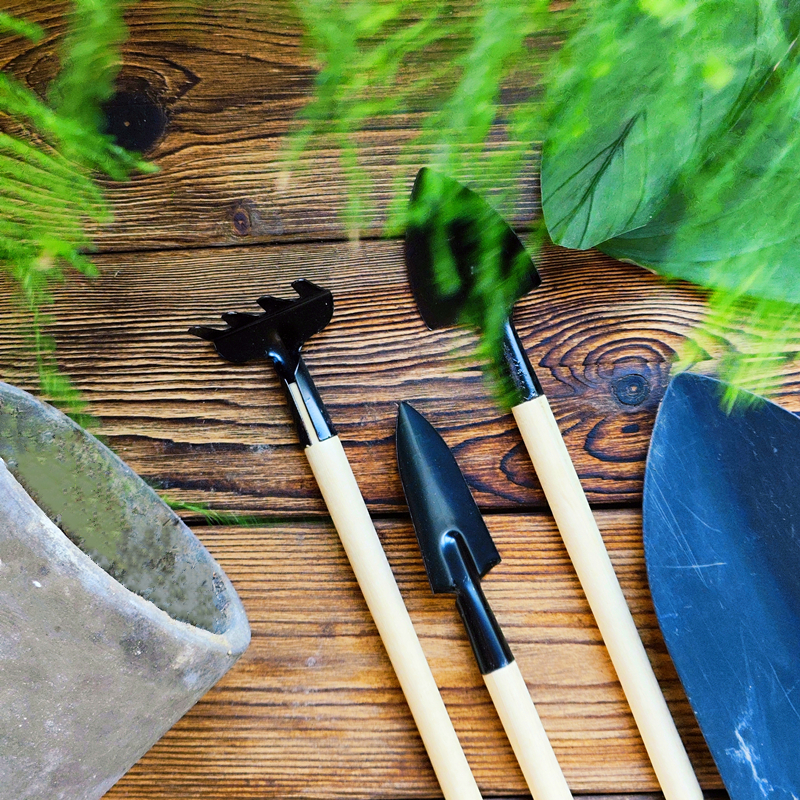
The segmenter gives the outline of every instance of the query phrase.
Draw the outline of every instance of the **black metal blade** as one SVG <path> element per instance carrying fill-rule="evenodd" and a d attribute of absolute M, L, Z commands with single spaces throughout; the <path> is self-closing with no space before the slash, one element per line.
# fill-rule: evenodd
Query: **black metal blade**
<path fill-rule="evenodd" d="M 460 322 L 482 329 L 490 314 L 497 314 L 501 307 L 508 318 L 517 299 L 540 284 L 541 280 L 533 262 L 520 240 L 503 218 L 480 196 L 455 180 L 423 167 L 418 173 L 411 195 L 405 243 L 405 253 L 409 282 L 423 320 L 432 329 Z"/>
<path fill-rule="evenodd" d="M 461 543 L 460 551 L 471 558 L 475 572 L 481 577 L 502 560 L 451 451 L 438 433 L 422 415 L 406 402 L 401 402 L 397 422 L 397 453 L 400 476 L 431 586 L 434 592 L 456 593 L 459 589 L 456 578 L 451 572 L 445 550 L 452 546 L 454 535 Z"/>
<path fill-rule="evenodd" d="M 189 328 L 189 333 L 213 343 L 219 355 L 237 364 L 254 359 L 270 359 L 275 370 L 283 382 L 301 442 L 305 446 L 337 435 L 299 351 L 305 341 L 326 326 L 333 314 L 333 298 L 331 292 L 301 278 L 291 284 L 299 298 L 293 300 L 264 296 L 256 300 L 265 313 L 226 312 L 221 315 L 227 327 L 196 326 Z"/>
<path fill-rule="evenodd" d="M 750 396 L 750 405 L 738 405 L 728 414 L 721 404 L 724 385 L 710 378 L 685 373 L 673 378 L 659 410 L 648 456 L 644 487 L 644 546 L 650 588 L 662 632 L 701 729 L 732 800 L 749 800 L 759 797 L 787 800 L 800 796 L 800 707 L 794 693 L 800 685 L 800 580 L 800 418 L 779 406 Z"/>
<path fill-rule="evenodd" d="M 213 342 L 220 356 L 232 362 L 241 363 L 252 359 L 270 357 L 274 360 L 295 363 L 301 348 L 307 339 L 324 328 L 333 316 L 333 298 L 331 292 L 305 280 L 297 280 L 291 285 L 299 296 L 295 301 L 265 296 L 257 300 L 266 313 L 227 312 L 222 315 L 227 327 L 193 326 L 188 333 Z"/>

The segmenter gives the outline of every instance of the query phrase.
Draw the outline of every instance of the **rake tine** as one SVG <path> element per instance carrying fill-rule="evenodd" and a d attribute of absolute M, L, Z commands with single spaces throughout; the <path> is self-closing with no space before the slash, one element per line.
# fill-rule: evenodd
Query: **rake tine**
<path fill-rule="evenodd" d="M 205 340 L 213 342 L 221 331 L 220 329 L 216 329 L 208 326 L 193 326 L 188 329 L 189 333 Z"/>

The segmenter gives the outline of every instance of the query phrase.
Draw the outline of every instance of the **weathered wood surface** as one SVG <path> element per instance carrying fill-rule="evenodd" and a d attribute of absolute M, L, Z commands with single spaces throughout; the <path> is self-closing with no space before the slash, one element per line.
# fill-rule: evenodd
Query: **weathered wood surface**
<path fill-rule="evenodd" d="M 251 528 L 195 529 L 238 588 L 253 628 L 253 644 L 237 666 L 107 795 L 115 800 L 144 800 L 152 797 L 245 798 L 434 797 L 438 789 L 401 693 L 332 526 L 327 522 L 298 522 Z M 490 516 L 489 526 L 504 560 L 483 580 L 484 589 L 513 649 L 572 790 L 577 793 L 642 792 L 657 788 L 643 748 L 554 524 L 546 514 Z M 486 796 L 525 795 L 525 785 L 473 659 L 451 596 L 432 597 L 410 523 L 392 520 L 378 522 L 382 542 L 477 781 Z M 704 786 L 720 784 L 660 638 L 646 587 L 638 512 L 610 511 L 599 515 L 600 525 L 654 667 Z"/>
<path fill-rule="evenodd" d="M 104 273 L 96 282 L 77 279 L 55 289 L 52 330 L 60 364 L 81 389 L 110 444 L 142 475 L 176 500 L 207 503 L 213 509 L 250 514 L 325 514 L 325 510 L 299 447 L 279 382 L 268 362 L 234 365 L 219 359 L 211 345 L 187 334 L 190 324 L 214 324 L 222 311 L 255 309 L 255 298 L 269 292 L 291 297 L 290 281 L 303 276 L 332 289 L 335 299 L 334 320 L 305 346 L 306 360 L 341 436 L 370 509 L 379 514 L 405 510 L 395 463 L 393 438 L 397 401 L 410 400 L 438 426 L 453 449 L 481 505 L 487 509 L 542 507 L 543 497 L 512 417 L 498 407 L 475 359 L 473 335 L 456 330 L 428 331 L 418 317 L 405 279 L 401 242 L 366 242 L 356 246 L 340 243 L 115 254 L 96 258 Z M 595 505 L 639 502 L 651 426 L 676 353 L 686 349 L 704 309 L 701 295 L 685 285 L 670 285 L 644 271 L 593 253 L 586 254 L 548 249 L 541 265 L 543 287 L 517 304 L 517 327 L 546 390 L 588 496 Z M 0 322 L 0 368 L 5 379 L 34 390 L 30 359 L 24 352 L 23 317 L 14 313 L 7 283 Z M 697 366 L 713 371 L 723 343 L 743 344 L 742 332 L 719 331 L 719 342 L 706 341 L 708 359 Z M 785 405 L 798 407 L 790 388 L 796 376 L 787 366 Z"/>
<path fill-rule="evenodd" d="M 302 46 L 299 25 L 289 3 L 246 0 L 233 5 L 219 1 L 150 0 L 133 4 L 126 16 L 130 36 L 123 49 L 119 88 L 161 108 L 168 120 L 163 134 L 146 156 L 160 168 L 156 175 L 134 176 L 128 184 L 106 184 L 116 221 L 97 230 L 94 238 L 103 249 L 155 248 L 348 237 L 341 217 L 347 191 L 337 150 L 328 141 L 314 143 L 310 157 L 287 180 L 286 134 L 295 129 L 295 117 L 308 101 L 316 70 L 314 60 Z M 420 115 L 431 103 L 430 92 L 396 114 L 386 116 L 375 129 L 361 135 L 364 203 L 371 210 L 362 221 L 362 233 L 381 229 L 395 182 L 401 179 L 410 188 L 416 169 L 426 161 L 426 149 L 412 143 L 420 131 Z M 57 67 L 58 36 L 64 31 L 63 17 L 48 4 L 40 8 L 28 0 L 9 2 L 10 9 L 45 24 L 50 35 L 37 45 L 13 39 L 0 52 L 0 65 L 43 94 Z M 536 205 L 534 193 L 527 191 L 513 211 L 517 221 L 529 219 Z M 407 158 L 412 167 L 400 167 L 400 161 Z"/>
<path fill-rule="evenodd" d="M 524 783 L 472 659 L 451 598 L 432 598 L 405 513 L 395 462 L 393 434 L 397 400 L 410 399 L 443 432 L 484 511 L 505 561 L 486 578 L 485 588 L 514 649 L 573 790 L 597 800 L 655 800 L 655 781 L 581 592 L 560 544 L 512 417 L 497 408 L 472 353 L 473 335 L 457 331 L 428 332 L 417 317 L 405 280 L 401 242 L 377 239 L 396 180 L 407 189 L 427 153 L 412 144 L 430 96 L 362 136 L 370 212 L 356 246 L 341 220 L 347 192 L 336 151 L 318 142 L 306 170 L 287 173 L 281 152 L 295 115 L 308 100 L 316 65 L 301 48 L 298 27 L 283 5 L 246 0 L 236 3 L 144 0 L 131 6 L 119 87 L 165 110 L 168 124 L 148 156 L 161 171 L 106 187 L 116 221 L 96 231 L 102 277 L 91 282 L 78 277 L 53 290 L 52 326 L 60 365 L 76 381 L 109 444 L 140 474 L 175 500 L 261 517 L 260 528 L 196 527 L 241 593 L 253 627 L 254 643 L 237 667 L 109 793 L 116 800 L 177 800 L 181 798 L 420 798 L 440 795 L 392 672 L 296 441 L 277 380 L 266 363 L 236 367 L 220 360 L 209 345 L 185 334 L 190 324 L 213 324 L 223 310 L 247 310 L 263 292 L 290 296 L 290 281 L 304 276 L 335 292 L 334 321 L 306 347 L 306 360 L 340 433 L 480 786 L 493 798 L 525 794 Z M 705 788 L 721 786 L 665 652 L 646 589 L 638 512 L 649 433 L 676 354 L 692 351 L 701 370 L 713 372 L 726 347 L 748 348 L 748 331 L 710 330 L 691 343 L 706 306 L 702 294 L 599 255 L 548 248 L 541 259 L 543 286 L 517 306 L 516 325 L 540 376 L 599 521 L 650 653 Z M 54 72 L 63 5 L 9 0 L 3 9 L 41 21 L 49 35 L 36 46 L 9 36 L 0 43 L 0 66 L 43 93 Z M 30 353 L 24 347 L 24 320 L 7 281 L 0 284 L 0 377 L 36 392 Z M 523 227 L 537 210 L 535 173 L 530 170 L 520 201 L 507 215 Z M 796 366 L 781 366 L 781 403 L 800 411 Z"/>
<path fill-rule="evenodd" d="M 268 291 L 291 297 L 290 281 L 302 275 L 334 290 L 335 312 L 331 324 L 306 344 L 306 360 L 346 447 L 371 510 L 381 513 L 403 511 L 402 491 L 396 474 L 393 437 L 397 401 L 410 399 L 440 428 L 454 449 L 480 503 L 487 508 L 540 506 L 542 496 L 512 417 L 497 406 L 473 353 L 475 340 L 468 331 L 428 331 L 417 315 L 406 283 L 400 242 L 362 242 L 358 248 L 343 243 L 99 256 L 103 277 L 95 282 L 77 280 L 57 289 L 53 315 L 59 362 L 82 390 L 110 443 L 146 478 L 178 499 L 204 502 L 215 508 L 248 513 L 325 513 L 309 470 L 301 454 L 278 380 L 267 361 L 234 366 L 219 358 L 211 345 L 186 334 L 190 324 L 218 323 L 221 311 L 255 309 L 255 298 Z M 606 258 L 553 250 L 542 264 L 543 288 L 519 303 L 518 328 L 548 394 L 590 499 L 599 504 L 639 500 L 644 462 L 655 411 L 667 383 L 672 357 L 701 315 L 700 297 L 688 287 L 667 287 L 656 277 Z M 7 376 L 20 356 L 19 321 L 11 315 L 0 327 L 0 365 Z"/>

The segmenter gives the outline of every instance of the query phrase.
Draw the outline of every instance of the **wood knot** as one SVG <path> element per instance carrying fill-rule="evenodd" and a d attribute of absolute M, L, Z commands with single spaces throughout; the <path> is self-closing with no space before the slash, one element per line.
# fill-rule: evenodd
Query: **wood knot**
<path fill-rule="evenodd" d="M 617 378 L 612 385 L 612 389 L 616 397 L 622 404 L 630 406 L 637 406 L 641 404 L 648 398 L 651 388 L 648 379 L 643 375 L 636 373 L 630 373 Z"/>
<path fill-rule="evenodd" d="M 245 236 L 251 233 L 252 225 L 250 210 L 245 204 L 240 204 L 231 209 L 231 222 L 233 227 L 234 233 L 240 236 Z"/>
<path fill-rule="evenodd" d="M 144 153 L 151 149 L 164 133 L 168 119 L 165 109 L 145 93 L 125 91 L 119 91 L 103 104 L 102 108 L 105 118 L 104 132 L 111 135 L 118 146 L 133 152 Z"/>

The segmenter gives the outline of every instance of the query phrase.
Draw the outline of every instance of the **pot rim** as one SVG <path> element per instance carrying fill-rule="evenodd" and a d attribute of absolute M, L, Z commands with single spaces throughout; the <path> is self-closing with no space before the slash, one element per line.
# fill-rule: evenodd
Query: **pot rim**
<path fill-rule="evenodd" d="M 36 515 L 50 541 L 46 542 L 56 555 L 71 562 L 84 585 L 90 584 L 90 590 L 112 596 L 160 627 L 169 626 L 173 633 L 180 632 L 182 638 L 194 641 L 234 659 L 243 653 L 250 642 L 251 634 L 245 611 L 237 592 L 221 567 L 195 534 L 152 488 L 109 448 L 63 413 L 48 404 L 43 403 L 23 390 L 0 381 L 0 401 L 3 396 L 20 401 L 28 406 L 41 408 L 56 426 L 66 427 L 79 432 L 89 446 L 96 449 L 110 467 L 134 482 L 145 498 L 175 523 L 181 537 L 212 568 L 214 579 L 220 583 L 208 589 L 216 596 L 222 596 L 225 601 L 218 614 L 223 626 L 219 631 L 212 631 L 193 623 L 177 618 L 151 600 L 134 591 L 110 574 L 64 532 L 38 504 L 0 456 L 0 483 L 11 487 L 12 493 L 4 502 L 17 502 L 26 516 Z"/>

